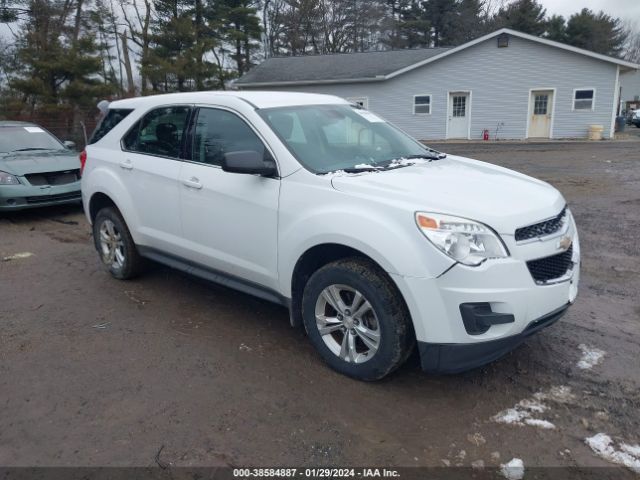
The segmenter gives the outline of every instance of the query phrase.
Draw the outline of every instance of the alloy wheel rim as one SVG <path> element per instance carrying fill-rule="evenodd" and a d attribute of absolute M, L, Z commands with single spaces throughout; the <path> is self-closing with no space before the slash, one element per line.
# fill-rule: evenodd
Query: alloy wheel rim
<path fill-rule="evenodd" d="M 99 232 L 100 236 L 99 240 L 102 260 L 106 265 L 119 269 L 123 268 L 125 260 L 124 245 L 121 234 L 114 223 L 110 220 L 107 219 L 101 224 Z"/>
<path fill-rule="evenodd" d="M 347 363 L 362 364 L 373 358 L 379 349 L 381 336 L 380 327 L 375 311 L 370 303 L 360 291 L 346 285 L 337 284 L 326 287 L 317 298 L 315 310 L 316 325 L 323 341 L 333 354 L 337 356 Z"/>

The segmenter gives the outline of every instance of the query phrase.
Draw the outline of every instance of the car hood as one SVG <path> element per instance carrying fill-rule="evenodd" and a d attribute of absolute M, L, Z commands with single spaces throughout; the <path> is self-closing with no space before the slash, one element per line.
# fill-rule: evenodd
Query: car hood
<path fill-rule="evenodd" d="M 6 156 L 0 156 L 0 170 L 15 175 L 22 176 L 26 174 L 59 171 L 72 170 L 80 168 L 80 163 L 78 157 L 71 152 L 63 152 L 59 153 L 47 152 L 37 152 L 28 153 L 24 152 Z"/>
<path fill-rule="evenodd" d="M 453 215 L 475 220 L 487 224 L 500 233 L 513 235 L 515 229 L 558 215 L 566 202 L 556 189 L 546 183 L 511 170 L 475 160 L 449 155 L 446 159 L 430 162 L 420 162 L 408 167 L 380 172 L 368 172 L 360 174 L 333 174 L 332 185 L 338 191 L 379 200 L 384 198 L 403 202 L 415 210 Z"/>

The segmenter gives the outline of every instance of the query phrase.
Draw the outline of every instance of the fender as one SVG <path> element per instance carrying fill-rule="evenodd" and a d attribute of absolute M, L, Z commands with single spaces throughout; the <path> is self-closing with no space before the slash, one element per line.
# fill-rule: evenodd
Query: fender
<path fill-rule="evenodd" d="M 338 244 L 358 250 L 372 259 L 388 273 L 397 275 L 434 278 L 452 266 L 455 262 L 443 255 L 425 255 L 425 249 L 432 248 L 416 227 L 414 236 L 410 234 L 414 231 L 398 224 L 403 220 L 404 215 L 372 215 L 371 207 L 365 208 L 352 204 L 345 208 L 344 202 L 337 209 L 331 206 L 309 207 L 310 214 L 287 225 L 283 220 L 280 225 L 279 248 L 279 273 L 281 294 L 291 298 L 291 281 L 297 261 L 310 249 L 321 244 Z M 327 230 L 326 225 L 332 225 L 331 231 Z"/>
<path fill-rule="evenodd" d="M 140 223 L 134 207 L 132 198 L 119 177 L 112 172 L 107 168 L 97 166 L 97 167 L 85 169 L 82 181 L 82 189 L 85 200 L 85 210 L 88 218 L 90 215 L 90 202 L 95 194 L 101 193 L 109 197 L 117 207 L 124 219 L 136 244 L 141 244 L 141 236 L 139 233 L 139 227 Z"/>

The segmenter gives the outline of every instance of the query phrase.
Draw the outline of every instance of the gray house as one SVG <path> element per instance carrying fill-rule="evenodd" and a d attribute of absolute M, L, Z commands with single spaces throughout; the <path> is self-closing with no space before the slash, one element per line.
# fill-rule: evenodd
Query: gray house
<path fill-rule="evenodd" d="M 509 139 L 544 138 L 586 138 L 590 125 L 602 125 L 605 137 L 613 136 L 620 91 L 620 74 L 636 71 L 640 66 L 632 63 L 508 29 L 502 29 L 454 48 L 438 48 L 327 55 L 270 58 L 235 82 L 235 88 L 243 89 L 282 90 L 331 94 L 346 98 L 378 113 L 415 137 L 422 140 L 451 138 L 480 139 L 486 129 L 492 138 Z"/>
<path fill-rule="evenodd" d="M 621 108 L 625 109 L 628 107 L 634 109 L 640 108 L 640 69 L 622 74 L 620 79 L 621 85 Z"/>

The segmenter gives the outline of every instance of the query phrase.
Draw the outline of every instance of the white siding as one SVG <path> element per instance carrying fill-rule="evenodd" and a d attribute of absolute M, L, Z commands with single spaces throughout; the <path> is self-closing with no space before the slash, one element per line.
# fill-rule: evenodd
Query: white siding
<path fill-rule="evenodd" d="M 471 138 L 480 139 L 485 128 L 490 130 L 492 138 L 499 123 L 504 123 L 498 136 L 503 139 L 522 139 L 526 137 L 529 91 L 533 88 L 552 88 L 556 90 L 553 138 L 586 138 L 589 124 L 598 124 L 604 126 L 604 135 L 608 136 L 611 129 L 617 65 L 512 36 L 509 48 L 497 48 L 497 40 L 493 38 L 430 64 L 384 82 L 294 87 L 281 88 L 285 90 L 332 94 L 343 97 L 367 97 L 370 110 L 380 114 L 416 138 L 426 140 L 446 138 L 447 91 L 472 91 Z M 594 88 L 596 92 L 594 111 L 572 111 L 573 91 L 577 88 Z M 413 115 L 414 95 L 432 94 L 431 115 Z"/>

